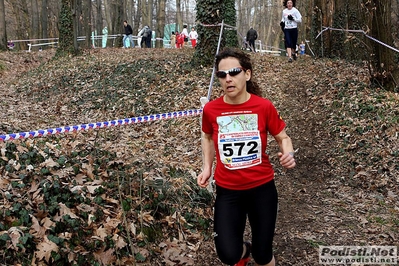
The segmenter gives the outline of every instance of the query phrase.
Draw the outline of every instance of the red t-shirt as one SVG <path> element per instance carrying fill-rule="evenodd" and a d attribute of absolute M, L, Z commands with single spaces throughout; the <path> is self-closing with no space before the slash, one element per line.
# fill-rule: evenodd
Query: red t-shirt
<path fill-rule="evenodd" d="M 235 105 L 224 103 L 223 96 L 206 104 L 203 110 L 202 127 L 202 131 L 207 134 L 211 134 L 214 142 L 216 152 L 217 162 L 214 177 L 216 184 L 227 189 L 238 190 L 243 190 L 253 188 L 268 182 L 274 178 L 274 172 L 266 153 L 267 137 L 268 132 L 273 136 L 279 134 L 285 127 L 285 123 L 272 103 L 268 100 L 252 94 L 250 98 L 247 102 L 241 104 Z"/>

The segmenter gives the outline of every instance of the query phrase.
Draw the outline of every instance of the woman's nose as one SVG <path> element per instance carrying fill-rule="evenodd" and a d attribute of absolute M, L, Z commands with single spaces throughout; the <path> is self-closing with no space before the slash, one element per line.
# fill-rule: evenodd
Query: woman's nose
<path fill-rule="evenodd" d="M 226 81 L 231 81 L 232 80 L 232 76 L 229 76 L 231 75 L 227 73 L 226 77 Z"/>

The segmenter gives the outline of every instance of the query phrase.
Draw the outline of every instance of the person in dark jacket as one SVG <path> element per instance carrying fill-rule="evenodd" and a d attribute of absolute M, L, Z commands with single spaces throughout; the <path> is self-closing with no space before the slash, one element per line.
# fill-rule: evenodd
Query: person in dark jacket
<path fill-rule="evenodd" d="M 256 52 L 255 44 L 255 40 L 258 38 L 257 31 L 255 30 L 251 27 L 249 31 L 248 30 L 246 40 L 249 44 L 249 48 L 250 46 L 251 51 Z"/>
<path fill-rule="evenodd" d="M 125 33 L 123 39 L 123 47 L 126 48 L 127 48 L 126 43 L 126 39 L 129 39 L 130 43 L 130 47 L 134 48 L 134 43 L 132 35 L 133 33 L 132 27 L 128 24 L 126 20 L 123 22 L 124 26 Z"/>
<path fill-rule="evenodd" d="M 151 48 L 152 31 L 150 27 L 146 25 L 140 30 L 141 31 L 137 34 L 141 37 L 141 42 L 140 44 L 141 48 Z"/>

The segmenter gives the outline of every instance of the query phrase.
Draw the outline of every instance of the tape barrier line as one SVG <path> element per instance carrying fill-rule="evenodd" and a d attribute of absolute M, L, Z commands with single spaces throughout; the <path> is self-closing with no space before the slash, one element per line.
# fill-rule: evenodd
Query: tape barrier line
<path fill-rule="evenodd" d="M 341 29 L 336 28 L 326 27 L 323 26 L 324 29 L 317 35 L 315 39 L 316 39 L 327 30 L 340 31 L 348 32 L 353 33 L 360 33 L 364 35 L 368 38 L 390 49 L 398 53 L 399 53 L 399 50 L 373 37 L 368 35 L 365 31 L 361 30 L 357 30 Z"/>
<path fill-rule="evenodd" d="M 206 24 L 201 23 L 197 24 L 200 25 L 204 27 L 221 27 L 222 25 L 222 23 L 214 24 Z M 223 27 L 226 28 L 238 29 L 236 28 L 238 27 L 233 26 L 223 23 Z"/>
<path fill-rule="evenodd" d="M 9 141 L 13 140 L 31 138 L 40 137 L 44 137 L 50 135 L 61 134 L 71 132 L 75 132 L 93 129 L 104 128 L 125 125 L 168 119 L 183 117 L 197 116 L 202 113 L 202 109 L 194 109 L 190 110 L 180 111 L 165 113 L 157 114 L 121 119 L 102 122 L 99 122 L 77 125 L 52 128 L 42 130 L 22 132 L 10 134 L 0 135 L 0 141 Z"/>

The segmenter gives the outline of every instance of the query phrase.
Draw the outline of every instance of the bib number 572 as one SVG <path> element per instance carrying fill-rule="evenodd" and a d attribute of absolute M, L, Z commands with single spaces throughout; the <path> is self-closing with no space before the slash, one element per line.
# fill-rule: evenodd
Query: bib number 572
<path fill-rule="evenodd" d="M 245 153 L 246 151 L 246 155 L 254 154 L 258 153 L 258 142 L 254 141 L 251 141 L 247 142 L 243 142 L 227 143 L 223 144 L 223 155 L 226 157 L 232 157 L 233 155 L 238 156 L 242 156 L 244 150 Z M 235 150 L 236 152 L 238 154 L 235 154 Z"/>

